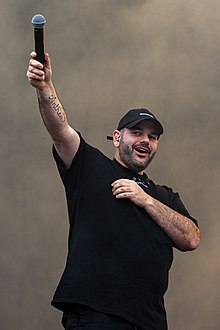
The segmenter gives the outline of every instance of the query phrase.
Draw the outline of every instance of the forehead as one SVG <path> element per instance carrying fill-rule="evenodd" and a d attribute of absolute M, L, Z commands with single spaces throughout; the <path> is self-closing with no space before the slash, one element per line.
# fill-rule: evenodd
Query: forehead
<path fill-rule="evenodd" d="M 158 134 L 157 131 L 155 124 L 152 121 L 148 120 L 143 120 L 131 128 L 129 129 L 133 130 L 131 129 L 149 130 L 153 131 L 157 134 Z"/>

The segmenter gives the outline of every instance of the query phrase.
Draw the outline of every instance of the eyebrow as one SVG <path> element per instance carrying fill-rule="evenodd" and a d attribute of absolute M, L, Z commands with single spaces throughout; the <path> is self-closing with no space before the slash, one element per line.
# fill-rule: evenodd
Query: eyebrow
<path fill-rule="evenodd" d="M 133 127 L 131 128 L 128 128 L 133 131 L 135 130 L 144 131 L 144 127 L 142 127 L 142 126 L 138 124 Z M 157 135 L 155 136 L 159 137 L 159 135 L 157 131 L 153 128 L 152 127 L 152 131 L 149 133 L 152 135 Z"/>

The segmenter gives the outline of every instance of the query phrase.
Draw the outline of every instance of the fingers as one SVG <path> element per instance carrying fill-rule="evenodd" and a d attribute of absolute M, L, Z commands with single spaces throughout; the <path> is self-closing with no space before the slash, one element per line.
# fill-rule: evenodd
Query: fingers
<path fill-rule="evenodd" d="M 31 59 L 32 58 L 36 58 L 37 56 L 36 52 L 32 51 L 30 54 Z"/>
<path fill-rule="evenodd" d="M 143 190 L 135 181 L 127 179 L 119 179 L 112 183 L 112 192 L 114 196 L 118 199 L 128 199 L 134 204 L 139 207 L 144 208 L 145 208 L 148 198 L 149 195 L 144 192 Z"/>
<path fill-rule="evenodd" d="M 110 185 L 114 188 L 116 188 L 121 186 L 125 186 L 130 187 L 128 186 L 133 186 L 133 184 L 137 184 L 132 180 L 128 179 L 119 179 L 115 181 Z"/>
<path fill-rule="evenodd" d="M 27 71 L 27 75 L 28 79 L 43 80 L 44 80 L 44 71 L 37 66 L 34 62 L 32 63 L 31 64 L 31 60 Z"/>
<path fill-rule="evenodd" d="M 27 76 L 29 80 L 33 80 L 31 79 L 38 80 L 42 80 L 44 79 L 44 75 L 43 66 L 41 63 L 36 60 L 36 54 L 37 53 L 33 52 L 30 55 L 30 59 L 28 68 L 27 72 Z"/>
<path fill-rule="evenodd" d="M 121 180 L 116 180 L 116 181 L 112 183 L 112 192 L 115 197 L 116 195 L 116 198 L 119 198 L 131 196 L 133 193 L 136 187 L 135 188 L 136 183 L 132 180 L 124 179 L 119 179 Z"/>
<path fill-rule="evenodd" d="M 51 65 L 50 60 L 49 53 L 45 53 L 45 63 L 49 68 Z M 30 59 L 35 59 L 36 61 L 37 56 L 36 52 L 32 51 L 30 54 Z M 38 63 L 40 63 L 42 68 L 44 67 L 43 64 L 42 65 L 39 61 Z"/>
<path fill-rule="evenodd" d="M 50 60 L 49 55 L 48 53 L 45 53 L 45 63 L 44 65 L 38 61 L 36 59 L 37 56 L 36 52 L 31 52 L 30 56 L 29 65 L 27 71 L 27 75 L 26 73 L 29 82 L 32 86 L 38 89 L 43 89 L 46 85 L 51 79 L 52 73 Z"/>

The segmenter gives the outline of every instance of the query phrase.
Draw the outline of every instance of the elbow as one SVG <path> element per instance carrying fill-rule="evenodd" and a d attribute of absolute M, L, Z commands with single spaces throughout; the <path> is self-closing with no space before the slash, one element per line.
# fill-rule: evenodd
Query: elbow
<path fill-rule="evenodd" d="M 199 247 L 200 243 L 200 232 L 198 228 L 196 232 L 196 233 L 187 239 L 186 242 L 184 249 L 184 251 L 191 251 L 195 250 Z"/>
<path fill-rule="evenodd" d="M 199 246 L 200 244 L 200 237 L 192 239 L 189 243 L 189 245 L 187 250 L 190 251 L 196 250 Z"/>
<path fill-rule="evenodd" d="M 192 249 L 193 250 L 197 249 L 199 247 L 200 243 L 200 237 L 201 239 L 200 235 L 200 231 L 198 227 L 197 226 L 196 231 L 194 235 L 191 243 Z"/>

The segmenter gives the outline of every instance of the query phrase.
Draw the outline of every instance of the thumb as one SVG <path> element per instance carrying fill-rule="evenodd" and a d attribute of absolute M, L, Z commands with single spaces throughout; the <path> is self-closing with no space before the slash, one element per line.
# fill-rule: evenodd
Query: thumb
<path fill-rule="evenodd" d="M 44 67 L 45 77 L 45 81 L 48 82 L 51 80 L 52 76 L 52 70 L 50 58 L 48 53 L 45 53 L 45 60 Z"/>
<path fill-rule="evenodd" d="M 45 53 L 45 62 L 44 66 L 48 69 L 51 70 L 51 62 L 50 58 L 49 53 Z"/>

